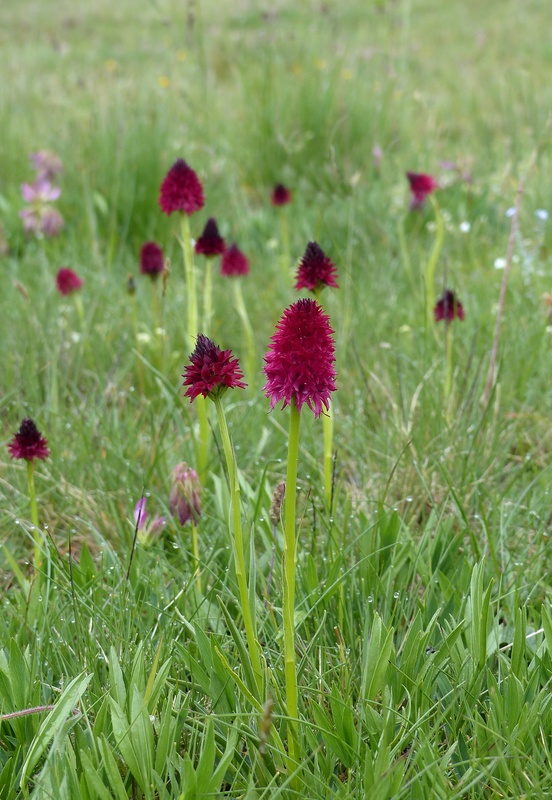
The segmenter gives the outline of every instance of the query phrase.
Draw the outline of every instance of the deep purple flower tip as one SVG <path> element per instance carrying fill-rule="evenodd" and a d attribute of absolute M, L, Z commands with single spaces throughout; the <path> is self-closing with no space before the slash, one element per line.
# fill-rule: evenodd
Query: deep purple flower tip
<path fill-rule="evenodd" d="M 463 321 L 465 317 L 465 313 L 462 305 L 453 291 L 446 289 L 436 304 L 434 310 L 434 318 L 436 322 L 444 320 L 446 323 L 450 323 L 456 318 Z"/>
<path fill-rule="evenodd" d="M 201 515 L 200 484 L 199 478 L 197 472 L 188 466 L 185 462 L 181 462 L 172 470 L 172 481 L 170 495 L 170 510 L 173 517 L 176 515 L 182 527 L 188 522 L 196 523 Z"/>
<path fill-rule="evenodd" d="M 152 241 L 147 241 L 142 247 L 140 253 L 140 274 L 149 275 L 152 279 L 156 279 L 163 272 L 165 267 L 163 251 L 159 245 Z"/>
<path fill-rule="evenodd" d="M 226 249 L 223 255 L 221 263 L 221 275 L 228 277 L 246 275 L 249 273 L 249 262 L 247 258 L 234 242 L 231 246 Z"/>
<path fill-rule="evenodd" d="M 68 295 L 80 289 L 83 285 L 83 281 L 71 268 L 60 268 L 56 276 L 56 285 L 60 294 L 64 296 Z"/>
<path fill-rule="evenodd" d="M 284 407 L 294 401 L 299 411 L 305 402 L 317 417 L 329 407 L 331 393 L 337 389 L 335 383 L 336 373 L 333 365 L 335 360 L 335 346 L 332 336 L 333 332 L 328 317 L 317 302 L 311 299 L 301 299 L 287 308 L 278 323 L 266 354 L 264 370 L 267 380 L 264 390 L 271 403 L 271 409 L 282 399 Z"/>
<path fill-rule="evenodd" d="M 296 278 L 295 288 L 298 290 L 305 288 L 317 294 L 322 289 L 327 286 L 338 288 L 336 280 L 337 271 L 335 266 L 316 242 L 309 242 L 304 255 L 300 262 Z"/>
<path fill-rule="evenodd" d="M 41 435 L 32 419 L 26 418 L 22 422 L 18 431 L 8 446 L 12 458 L 24 459 L 31 462 L 35 458 L 45 460 L 50 454 L 47 444 L 47 440 Z"/>
<path fill-rule="evenodd" d="M 203 255 L 207 257 L 212 257 L 223 254 L 225 249 L 225 244 L 224 240 L 220 235 L 215 218 L 209 218 L 202 233 L 196 242 L 195 247 L 195 253 Z"/>
<path fill-rule="evenodd" d="M 184 395 L 190 398 L 191 403 L 199 394 L 214 399 L 221 396 L 229 388 L 245 388 L 247 384 L 242 382 L 243 374 L 239 365 L 238 359 L 234 357 L 230 349 L 222 350 L 204 335 L 200 334 L 197 338 L 195 350 L 190 356 L 191 363 L 185 367 L 184 380 L 183 385 L 188 387 Z"/>
<path fill-rule="evenodd" d="M 439 187 L 438 184 L 431 175 L 420 173 L 407 172 L 406 176 L 409 182 L 412 195 L 411 205 L 411 209 L 420 208 L 425 201 L 426 197 Z"/>
<path fill-rule="evenodd" d="M 139 500 L 138 500 L 135 506 L 134 513 L 135 524 L 138 530 L 140 530 L 144 528 L 146 524 L 148 513 L 146 508 L 147 498 L 143 497 Z"/>
<path fill-rule="evenodd" d="M 160 190 L 159 204 L 163 212 L 169 215 L 176 211 L 182 211 L 189 216 L 203 207 L 204 201 L 203 188 L 195 172 L 183 159 L 179 158 L 170 169 L 162 183 Z"/>
<path fill-rule="evenodd" d="M 277 184 L 274 188 L 272 192 L 271 199 L 272 205 L 276 206 L 280 206 L 285 205 L 290 203 L 292 199 L 292 195 L 291 191 L 282 184 Z"/>

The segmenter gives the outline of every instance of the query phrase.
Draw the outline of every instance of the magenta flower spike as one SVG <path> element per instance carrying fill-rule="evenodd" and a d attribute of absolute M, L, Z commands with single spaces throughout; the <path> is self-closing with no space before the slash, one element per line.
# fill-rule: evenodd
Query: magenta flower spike
<path fill-rule="evenodd" d="M 208 220 L 201 235 L 197 240 L 195 246 L 195 253 L 203 255 L 208 258 L 223 254 L 225 250 L 225 244 L 224 240 L 221 236 L 215 219 L 211 217 Z"/>
<path fill-rule="evenodd" d="M 300 290 L 305 288 L 317 295 L 325 286 L 339 288 L 336 281 L 337 271 L 335 266 L 319 245 L 315 242 L 309 242 L 304 255 L 301 259 L 296 277 L 295 289 Z"/>
<path fill-rule="evenodd" d="M 39 528 L 38 513 L 34 480 L 34 469 L 35 459 L 46 460 L 50 454 L 47 441 L 38 430 L 33 420 L 26 417 L 22 422 L 19 429 L 9 444 L 8 448 L 12 459 L 24 459 L 27 464 L 27 479 L 31 513 L 31 518 L 33 525 L 34 553 L 34 566 L 37 571 L 40 567 L 42 562 L 42 538 Z"/>
<path fill-rule="evenodd" d="M 464 309 L 461 303 L 458 299 L 453 291 L 446 289 L 434 308 L 434 316 L 435 322 L 439 322 L 443 320 L 447 323 L 451 323 L 456 318 L 463 321 L 465 317 Z"/>
<path fill-rule="evenodd" d="M 271 202 L 273 206 L 282 206 L 291 203 L 292 199 L 292 195 L 291 191 L 282 184 L 277 184 L 274 188 L 271 195 Z"/>
<path fill-rule="evenodd" d="M 157 279 L 164 270 L 165 266 L 163 250 L 158 244 L 152 241 L 148 241 L 141 247 L 140 254 L 140 270 L 141 274 L 150 276 L 153 280 Z"/>
<path fill-rule="evenodd" d="M 249 262 L 246 256 L 238 247 L 236 243 L 232 243 L 224 252 L 221 263 L 221 275 L 228 277 L 232 277 L 246 275 L 249 273 Z"/>
<path fill-rule="evenodd" d="M 172 481 L 170 493 L 170 510 L 173 517 L 176 515 L 181 525 L 184 526 L 189 522 L 196 523 L 201 515 L 200 483 L 197 472 L 188 466 L 184 461 L 175 466 L 172 472 Z"/>
<path fill-rule="evenodd" d="M 314 299 L 301 299 L 287 308 L 278 323 L 266 354 L 264 370 L 267 380 L 264 390 L 273 408 L 282 399 L 284 408 L 294 402 L 299 412 L 305 402 L 317 417 L 329 406 L 331 393 L 336 390 L 335 380 L 336 374 L 334 367 L 335 355 L 335 346 L 332 336 L 334 332 L 330 326 L 329 318 Z"/>
<path fill-rule="evenodd" d="M 406 176 L 409 182 L 412 197 L 410 207 L 412 209 L 418 209 L 423 205 L 427 197 L 436 190 L 439 186 L 437 182 L 431 175 L 420 173 L 407 172 Z"/>
<path fill-rule="evenodd" d="M 192 403 L 199 395 L 213 399 L 221 397 L 228 388 L 245 388 L 247 384 L 242 381 L 243 375 L 239 365 L 238 359 L 234 357 L 230 349 L 222 350 L 211 340 L 201 333 L 197 338 L 195 350 L 190 356 L 191 364 L 185 367 L 184 380 L 183 385 L 188 387 L 185 393 Z"/>
<path fill-rule="evenodd" d="M 63 166 L 61 161 L 56 154 L 47 150 L 41 150 L 37 152 L 29 155 L 30 160 L 37 172 L 37 180 L 42 180 L 53 181 L 63 170 Z"/>
<path fill-rule="evenodd" d="M 24 201 L 28 203 L 33 203 L 41 204 L 51 202 L 57 200 L 61 193 L 61 189 L 51 185 L 50 181 L 43 178 L 36 180 L 33 184 L 25 183 L 21 184 L 21 191 Z"/>
<path fill-rule="evenodd" d="M 33 459 L 45 460 L 50 454 L 46 438 L 41 435 L 32 419 L 27 418 L 22 421 L 19 429 L 8 446 L 9 451 L 12 459 L 24 459 L 28 461 L 33 461 Z"/>
<path fill-rule="evenodd" d="M 159 204 L 163 212 L 169 215 L 176 211 L 181 212 L 189 216 L 203 207 L 204 203 L 203 189 L 196 173 L 183 159 L 179 158 L 170 169 L 162 183 L 160 190 Z"/>
<path fill-rule="evenodd" d="M 56 275 L 56 284 L 58 292 L 63 296 L 67 296 L 80 289 L 83 285 L 83 281 L 71 268 L 61 268 Z"/>

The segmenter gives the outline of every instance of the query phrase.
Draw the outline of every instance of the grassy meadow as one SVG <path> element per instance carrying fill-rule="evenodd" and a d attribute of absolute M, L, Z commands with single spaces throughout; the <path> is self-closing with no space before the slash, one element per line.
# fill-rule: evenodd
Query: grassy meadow
<path fill-rule="evenodd" d="M 73 1 L 4 0 L 0 9 L 0 343 L 0 799 L 67 800 L 238 798 L 368 798 L 375 800 L 547 798 L 552 786 L 551 429 L 551 255 L 552 245 L 551 46 L 547 0 L 377 0 Z M 262 667 L 261 687 L 255 679 L 237 582 L 229 512 L 231 496 L 215 408 L 207 401 L 211 441 L 202 489 L 196 560 L 191 527 L 170 515 L 171 470 L 181 461 L 198 468 L 198 406 L 183 397 L 182 376 L 192 350 L 179 214 L 164 215 L 158 204 L 160 184 L 178 157 L 198 172 L 206 205 L 189 219 L 194 239 L 213 216 L 227 242 L 237 242 L 251 263 L 244 279 L 223 278 L 215 261 L 209 337 L 239 358 L 249 387 L 226 392 L 224 406 L 238 467 L 250 603 Z M 298 472 L 294 667 L 299 689 L 298 722 L 289 718 L 284 674 L 282 524 L 270 511 L 274 489 L 286 476 L 290 408 L 271 410 L 264 392 L 263 357 L 282 311 L 306 293 L 294 290 L 296 267 L 309 241 L 317 241 L 337 267 L 339 289 L 325 289 L 321 301 L 335 330 L 337 390 L 332 398 L 334 459 L 331 509 L 324 495 L 322 419 L 302 410 Z M 34 180 L 29 155 L 46 148 L 64 163 L 56 207 L 66 222 L 58 237 L 24 234 L 21 184 Z M 35 470 L 39 529 L 32 525 L 25 461 L 11 458 L 7 447 L 25 417 L 33 418 L 52 452 Z M 162 246 L 169 267 L 162 285 L 139 273 L 140 247 L 150 239 Z M 406 171 L 431 174 L 440 185 L 419 210 L 411 210 Z M 432 305 L 446 287 L 456 291 L 466 319 L 435 324 Z M 149 517 L 165 516 L 165 527 L 147 540 L 136 530 L 134 508 L 145 496 Z M 485 392 L 505 267 L 509 268 L 494 380 Z M 55 288 L 58 268 L 71 267 L 85 282 L 77 294 L 63 298 Z M 231 283 L 239 279 L 255 348 L 250 354 Z M 293 192 L 292 204 L 276 209 L 269 198 L 279 182 Z M 195 265 L 202 333 L 205 259 L 198 254 Z"/>

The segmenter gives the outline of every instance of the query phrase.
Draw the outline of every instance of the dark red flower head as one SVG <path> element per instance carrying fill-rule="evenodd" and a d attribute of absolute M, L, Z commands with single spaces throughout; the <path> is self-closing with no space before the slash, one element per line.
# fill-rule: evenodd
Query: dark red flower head
<path fill-rule="evenodd" d="M 68 295 L 82 287 L 83 281 L 74 271 L 69 268 L 61 268 L 58 272 L 56 278 L 56 285 L 58 290 L 61 295 Z"/>
<path fill-rule="evenodd" d="M 271 199 L 272 205 L 276 206 L 280 206 L 285 205 L 290 203 L 292 199 L 292 195 L 291 191 L 281 184 L 277 184 L 274 188 L 272 192 Z"/>
<path fill-rule="evenodd" d="M 225 244 L 224 240 L 220 235 L 217 224 L 214 218 L 209 218 L 200 237 L 198 239 L 195 245 L 195 253 L 204 255 L 207 257 L 212 257 L 223 254 L 225 249 Z"/>
<path fill-rule="evenodd" d="M 45 460 L 50 454 L 47 445 L 47 440 L 41 435 L 32 419 L 26 418 L 22 422 L 18 431 L 8 446 L 12 458 L 25 459 L 30 462 L 35 458 Z"/>
<path fill-rule="evenodd" d="M 160 190 L 159 204 L 163 212 L 169 215 L 176 211 L 181 211 L 189 215 L 202 208 L 204 204 L 203 188 L 196 174 L 181 157 L 173 164 L 162 183 Z"/>
<path fill-rule="evenodd" d="M 221 274 L 228 277 L 246 275 L 249 273 L 249 262 L 246 256 L 239 249 L 234 242 L 230 247 L 226 249 L 223 255 L 221 263 Z"/>
<path fill-rule="evenodd" d="M 163 272 L 165 267 L 163 250 L 159 245 L 152 241 L 147 241 L 142 247 L 140 253 L 140 270 L 141 274 L 148 275 L 153 279 L 157 279 L 159 275 Z"/>
<path fill-rule="evenodd" d="M 282 399 L 284 407 L 294 401 L 299 411 L 305 402 L 317 418 L 329 405 L 331 393 L 336 390 L 335 382 L 336 374 L 333 364 L 335 360 L 335 347 L 328 317 L 317 302 L 311 299 L 301 299 L 287 308 L 278 323 L 265 358 L 264 370 L 267 380 L 264 390 L 271 403 L 271 409 Z"/>
<path fill-rule="evenodd" d="M 436 322 L 443 320 L 448 323 L 452 322 L 456 317 L 460 320 L 464 320 L 465 314 L 463 307 L 453 291 L 449 290 L 445 290 L 443 294 L 436 304 L 434 310 L 434 317 Z"/>
<path fill-rule="evenodd" d="M 337 274 L 336 267 L 316 242 L 309 242 L 304 255 L 300 262 L 296 278 L 295 288 L 298 290 L 305 288 L 316 294 L 326 286 L 339 288 L 335 278 Z"/>
<path fill-rule="evenodd" d="M 438 184 L 433 177 L 427 174 L 420 174 L 407 171 L 406 176 L 409 182 L 412 195 L 411 205 L 411 209 L 420 208 L 425 201 L 426 197 L 438 188 Z"/>
<path fill-rule="evenodd" d="M 208 338 L 201 333 L 197 338 L 195 350 L 190 356 L 191 364 L 185 367 L 184 380 L 183 385 L 188 387 L 184 395 L 190 398 L 191 403 L 199 394 L 214 399 L 221 396 L 229 388 L 245 388 L 247 384 L 242 382 L 243 375 L 237 359 L 233 357 L 232 351 L 228 349 L 223 351 Z"/>

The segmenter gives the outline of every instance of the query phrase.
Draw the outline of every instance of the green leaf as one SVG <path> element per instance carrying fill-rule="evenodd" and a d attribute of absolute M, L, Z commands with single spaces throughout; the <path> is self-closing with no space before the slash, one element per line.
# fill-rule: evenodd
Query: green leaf
<path fill-rule="evenodd" d="M 46 749 L 49 743 L 66 722 L 80 700 L 92 677 L 79 675 L 70 682 L 64 690 L 54 708 L 43 721 L 29 748 L 22 770 L 20 782 L 21 788 L 25 787 L 33 771 Z"/>

